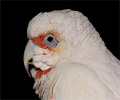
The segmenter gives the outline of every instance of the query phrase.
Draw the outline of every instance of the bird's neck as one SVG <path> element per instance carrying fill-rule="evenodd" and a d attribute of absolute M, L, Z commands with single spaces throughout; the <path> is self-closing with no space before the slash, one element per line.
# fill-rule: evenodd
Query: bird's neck
<path fill-rule="evenodd" d="M 105 45 L 103 41 L 99 35 L 99 33 L 95 32 L 94 34 L 90 34 L 86 35 L 84 39 L 81 41 L 77 41 L 79 42 L 75 45 L 72 46 L 74 47 L 70 46 L 72 47 L 69 47 L 73 49 L 69 50 L 69 53 L 67 54 L 67 58 L 63 59 L 66 61 L 70 62 L 74 62 L 88 65 L 92 64 L 96 62 L 103 61 L 104 63 L 104 58 L 106 53 L 108 50 Z"/>
<path fill-rule="evenodd" d="M 66 58 L 63 60 L 71 63 L 78 63 L 86 65 L 90 65 L 88 66 L 92 67 L 96 66 L 97 69 L 97 67 L 106 66 L 106 64 L 107 66 L 106 61 L 113 63 L 113 65 L 108 65 L 111 66 L 113 67 L 114 65 L 117 66 L 115 65 L 119 66 L 119 62 L 120 63 L 118 59 L 108 50 L 100 36 L 99 37 L 98 33 L 95 32 L 95 35 L 88 35 L 84 41 L 77 43 L 78 44 L 74 46 L 73 50 L 70 50 L 69 54 L 68 54 L 67 58 Z M 114 61 L 112 60 L 113 58 L 114 60 Z M 114 63 L 116 62 L 117 64 Z"/>

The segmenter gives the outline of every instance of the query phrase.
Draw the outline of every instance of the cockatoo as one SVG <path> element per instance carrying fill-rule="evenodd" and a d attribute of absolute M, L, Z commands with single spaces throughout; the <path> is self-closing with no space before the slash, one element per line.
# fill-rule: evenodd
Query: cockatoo
<path fill-rule="evenodd" d="M 24 64 L 27 71 L 29 75 L 33 77 L 35 81 L 33 88 L 38 95 L 41 100 L 120 100 L 120 62 L 107 48 L 104 43 L 99 34 L 93 26 L 89 21 L 87 17 L 85 17 L 82 13 L 68 9 L 64 10 L 57 10 L 49 12 L 40 13 L 33 18 L 29 23 L 27 30 L 27 36 L 29 39 L 24 52 Z M 30 71 L 29 64 L 31 64 L 34 66 Z"/>

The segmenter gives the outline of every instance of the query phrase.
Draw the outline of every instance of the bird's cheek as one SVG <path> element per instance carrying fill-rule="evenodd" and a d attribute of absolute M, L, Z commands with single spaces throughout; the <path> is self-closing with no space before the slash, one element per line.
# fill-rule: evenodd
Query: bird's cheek
<path fill-rule="evenodd" d="M 60 57 L 62 57 L 66 52 L 69 48 L 67 44 L 64 42 L 59 42 L 56 48 L 52 49 L 58 54 L 59 54 Z"/>
<path fill-rule="evenodd" d="M 34 49 L 35 55 L 33 58 L 33 63 L 35 66 L 36 67 L 42 69 L 40 70 L 45 70 L 51 67 L 52 66 L 52 62 L 53 60 L 52 61 L 53 56 L 52 58 L 53 52 L 50 51 L 46 49 L 43 49 L 39 47 L 35 47 Z M 50 61 L 51 63 L 49 63 Z"/>
<path fill-rule="evenodd" d="M 59 57 L 58 54 L 52 51 L 49 51 L 49 50 L 38 47 L 35 47 L 34 50 L 35 55 L 33 57 L 33 64 L 35 67 L 35 69 L 31 70 L 31 73 L 33 77 L 37 79 L 38 78 L 40 78 L 43 74 L 47 74 L 51 69 L 55 67 L 55 65 L 57 62 Z M 35 70 L 36 69 L 38 70 Z"/>

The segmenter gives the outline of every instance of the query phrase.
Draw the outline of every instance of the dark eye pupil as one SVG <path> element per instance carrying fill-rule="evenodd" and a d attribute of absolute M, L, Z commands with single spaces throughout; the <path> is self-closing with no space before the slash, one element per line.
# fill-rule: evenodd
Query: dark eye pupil
<path fill-rule="evenodd" d="M 50 43 L 53 39 L 53 37 L 48 37 L 47 39 Z"/>

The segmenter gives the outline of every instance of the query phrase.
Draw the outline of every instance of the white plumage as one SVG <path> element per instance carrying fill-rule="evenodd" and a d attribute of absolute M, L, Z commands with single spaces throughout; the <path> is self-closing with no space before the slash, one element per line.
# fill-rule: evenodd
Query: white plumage
<path fill-rule="evenodd" d="M 24 63 L 26 68 L 28 68 L 28 62 L 32 57 L 34 66 L 44 71 L 50 68 L 51 68 L 51 70 L 45 74 L 44 74 L 39 78 L 35 80 L 35 83 L 33 88 L 36 89 L 36 92 L 42 100 L 120 100 L 120 62 L 106 47 L 98 32 L 95 29 L 86 17 L 81 13 L 77 11 L 67 10 L 63 10 L 59 11 L 56 11 L 41 13 L 34 17 L 30 22 L 28 27 L 27 34 L 30 39 L 26 47 L 24 55 Z M 40 40 L 38 42 L 37 38 L 38 43 L 35 41 L 33 41 L 33 38 L 39 37 L 42 34 L 48 34 L 49 32 L 53 34 L 57 39 L 59 42 L 56 48 L 52 48 L 51 47 L 52 51 L 51 50 L 47 48 L 43 48 L 41 44 L 39 46 L 39 42 L 44 41 Z M 32 76 L 34 79 L 38 70 L 34 68 L 31 71 Z"/>

